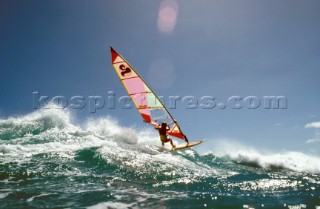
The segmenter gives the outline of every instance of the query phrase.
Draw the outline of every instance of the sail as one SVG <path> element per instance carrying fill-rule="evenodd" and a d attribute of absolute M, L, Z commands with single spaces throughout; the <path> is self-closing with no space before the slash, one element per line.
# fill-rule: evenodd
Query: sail
<path fill-rule="evenodd" d="M 174 119 L 160 100 L 157 96 L 138 74 L 129 64 L 126 60 L 111 47 L 111 52 L 112 64 L 120 79 L 123 84 L 136 107 L 142 117 L 144 121 L 154 126 L 163 122 L 166 122 L 170 126 L 170 130 L 167 132 L 168 134 L 178 138 L 184 139 L 185 135 L 183 134 L 179 125 Z"/>

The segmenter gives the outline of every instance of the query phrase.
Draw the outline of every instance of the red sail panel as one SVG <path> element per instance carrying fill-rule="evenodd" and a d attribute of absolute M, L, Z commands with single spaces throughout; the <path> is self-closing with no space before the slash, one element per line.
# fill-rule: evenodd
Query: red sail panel
<path fill-rule="evenodd" d="M 179 127 L 175 124 L 174 125 L 167 133 L 172 136 L 179 138 L 184 139 L 184 135 L 181 131 Z"/>

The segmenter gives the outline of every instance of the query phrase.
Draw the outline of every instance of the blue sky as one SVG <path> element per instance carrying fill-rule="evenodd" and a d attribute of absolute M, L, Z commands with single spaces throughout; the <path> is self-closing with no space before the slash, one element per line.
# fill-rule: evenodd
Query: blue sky
<path fill-rule="evenodd" d="M 0 4 L 0 71 L 0 117 L 24 114 L 33 111 L 33 103 L 32 92 L 39 91 L 40 95 L 55 96 L 60 95 L 69 98 L 76 95 L 89 96 L 107 96 L 107 91 L 115 91 L 118 96 L 127 95 L 111 65 L 109 46 L 115 47 L 149 84 L 158 95 L 169 96 L 214 96 L 217 102 L 226 102 L 230 96 L 255 96 L 261 98 L 265 96 L 286 96 L 288 103 L 288 109 L 218 109 L 186 109 L 181 103 L 171 112 L 180 123 L 183 129 L 191 139 L 206 138 L 211 141 L 221 139 L 232 140 L 264 150 L 278 151 L 287 150 L 299 150 L 310 153 L 317 154 L 320 150 L 319 126 L 309 124 L 320 121 L 320 22 L 320 2 L 315 0 L 306 1 L 294 0 L 270 0 L 194 1 L 190 0 L 178 1 L 171 0 L 163 1 L 132 0 L 102 1 L 22 1 L 3 0 Z M 142 128 L 146 126 L 142 121 L 136 110 L 110 109 L 104 108 L 93 114 L 86 109 L 74 111 L 80 123 L 90 117 L 102 117 L 109 115 L 117 119 L 122 125 Z M 170 8 L 161 13 L 162 8 Z"/>

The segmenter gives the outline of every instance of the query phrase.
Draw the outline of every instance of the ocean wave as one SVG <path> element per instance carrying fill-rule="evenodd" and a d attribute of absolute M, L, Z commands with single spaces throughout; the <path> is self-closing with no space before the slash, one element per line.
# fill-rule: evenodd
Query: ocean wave
<path fill-rule="evenodd" d="M 67 128 L 71 130 L 75 128 L 71 123 L 71 115 L 69 111 L 61 109 L 57 106 L 50 104 L 50 108 L 45 106 L 45 109 L 41 109 L 29 114 L 22 116 L 10 117 L 6 119 L 0 119 L 0 140 L 8 140 L 17 139 L 26 136 L 31 136 L 38 135 L 50 129 L 55 128 L 62 129 Z"/>
<path fill-rule="evenodd" d="M 302 153 L 303 152 L 290 151 L 279 153 L 265 152 L 267 151 L 261 152 L 254 148 L 248 146 L 242 145 L 236 142 L 227 140 L 225 141 L 219 141 L 214 145 L 215 149 L 212 151 L 205 154 L 208 155 L 213 155 L 221 157 L 226 157 L 231 160 L 237 163 L 249 166 L 255 167 L 259 167 L 270 170 L 289 170 L 298 172 L 302 172 L 314 174 L 320 174 L 320 158 L 316 156 L 313 156 Z"/>
<path fill-rule="evenodd" d="M 299 152 L 270 153 L 260 152 L 255 149 L 225 140 L 214 145 L 215 149 L 211 151 L 213 157 L 209 159 L 205 156 L 201 156 L 193 150 L 186 150 L 174 152 L 170 152 L 170 145 L 166 144 L 164 148 L 161 147 L 157 133 L 150 128 L 138 130 L 120 126 L 114 118 L 107 117 L 87 120 L 81 126 L 73 123 L 72 116 L 68 110 L 55 108 L 41 109 L 27 115 L 0 120 L 0 150 L 0 154 L 7 156 L 4 161 L 17 160 L 25 161 L 34 155 L 45 153 L 57 153 L 61 156 L 69 158 L 75 157 L 77 151 L 91 148 L 95 148 L 96 155 L 99 155 L 99 159 L 111 164 L 130 170 L 134 170 L 137 174 L 151 174 L 155 176 L 171 176 L 174 182 L 180 181 L 184 178 L 187 181 L 212 176 L 223 173 L 223 169 L 228 169 L 228 164 L 222 161 L 226 159 L 233 162 L 251 167 L 260 167 L 264 169 L 275 170 L 290 170 L 298 172 L 313 173 L 317 174 L 320 173 L 320 158 Z M 209 139 L 206 143 L 211 143 Z"/>

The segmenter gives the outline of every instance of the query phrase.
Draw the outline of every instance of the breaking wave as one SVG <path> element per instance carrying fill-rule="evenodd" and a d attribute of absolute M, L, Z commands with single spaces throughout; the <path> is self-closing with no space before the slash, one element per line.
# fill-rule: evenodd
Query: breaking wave
<path fill-rule="evenodd" d="M 250 147 L 242 145 L 236 142 L 228 141 L 219 141 L 214 144 L 214 151 L 210 151 L 205 154 L 208 155 L 212 155 L 225 158 L 237 163 L 249 166 L 262 168 L 270 170 L 288 170 L 292 171 L 309 173 L 318 174 L 320 173 L 320 157 L 317 156 L 307 155 L 301 152 L 292 151 L 282 152 L 283 153 L 262 152 Z"/>

